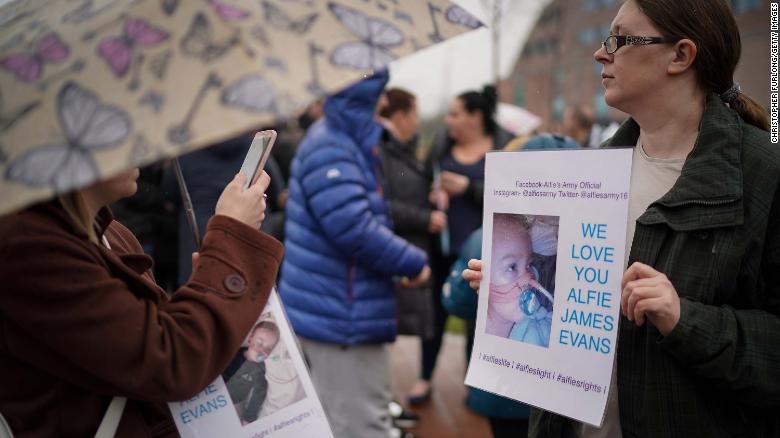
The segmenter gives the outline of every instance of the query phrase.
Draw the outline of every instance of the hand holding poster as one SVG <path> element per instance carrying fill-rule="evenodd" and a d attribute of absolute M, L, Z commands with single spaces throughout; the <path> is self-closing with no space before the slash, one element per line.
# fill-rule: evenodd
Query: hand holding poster
<path fill-rule="evenodd" d="M 617 336 L 626 233 L 631 157 L 631 149 L 490 153 L 486 159 L 483 235 L 483 270 L 474 348 L 465 384 L 505 396 L 597 426 L 601 424 L 609 390 Z"/>
<path fill-rule="evenodd" d="M 277 291 L 273 289 L 266 307 L 237 354 L 223 374 L 192 399 L 168 404 L 182 438 L 223 436 L 255 438 L 270 437 L 332 437 L 332 433 L 279 300 Z"/>

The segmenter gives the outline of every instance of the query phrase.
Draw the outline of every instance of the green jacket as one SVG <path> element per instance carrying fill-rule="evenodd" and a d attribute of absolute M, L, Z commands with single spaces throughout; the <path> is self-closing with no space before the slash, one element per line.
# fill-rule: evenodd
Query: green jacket
<path fill-rule="evenodd" d="M 670 191 L 654 203 L 638 219 L 629 262 L 641 261 L 666 274 L 681 297 L 681 316 L 676 328 L 665 338 L 649 321 L 640 328 L 621 316 L 617 353 L 617 377 L 621 426 L 625 437 L 780 437 L 780 193 L 780 148 L 770 143 L 769 134 L 745 123 L 713 93 L 708 98 L 695 147 L 687 158 L 679 178 Z M 570 420 L 534 409 L 531 419 L 530 437 L 566 437 L 573 431 Z M 607 147 L 635 145 L 639 134 L 639 125 L 630 118 L 607 143 Z"/>

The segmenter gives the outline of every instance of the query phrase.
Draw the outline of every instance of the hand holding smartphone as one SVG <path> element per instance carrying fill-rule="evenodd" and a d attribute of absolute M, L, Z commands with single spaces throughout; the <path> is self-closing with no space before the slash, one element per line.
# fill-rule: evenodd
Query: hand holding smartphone
<path fill-rule="evenodd" d="M 262 171 L 269 157 L 277 136 L 276 130 L 264 130 L 256 133 L 245 158 L 240 170 L 246 177 L 246 183 L 244 189 L 246 189 L 254 183 Z"/>

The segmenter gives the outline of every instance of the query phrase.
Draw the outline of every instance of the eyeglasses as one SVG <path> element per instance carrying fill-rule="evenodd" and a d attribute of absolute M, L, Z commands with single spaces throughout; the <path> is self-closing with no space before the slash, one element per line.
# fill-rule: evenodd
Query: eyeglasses
<path fill-rule="evenodd" d="M 647 45 L 654 44 L 673 43 L 674 41 L 660 37 L 633 36 L 629 35 L 609 35 L 602 44 L 608 54 L 613 54 L 621 47 L 628 45 Z"/>

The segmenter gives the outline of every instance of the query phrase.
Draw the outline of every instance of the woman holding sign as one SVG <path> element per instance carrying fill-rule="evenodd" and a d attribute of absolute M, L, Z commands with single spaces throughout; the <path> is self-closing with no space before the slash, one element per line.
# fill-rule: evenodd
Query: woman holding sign
<path fill-rule="evenodd" d="M 623 4 L 612 24 L 611 33 L 594 56 L 601 65 L 606 103 L 631 115 L 606 146 L 635 146 L 632 170 L 628 228 L 627 269 L 622 280 L 621 319 L 615 378 L 602 429 L 583 426 L 549 413 L 537 411 L 532 415 L 531 436 L 675 436 L 696 437 L 733 436 L 775 436 L 780 428 L 780 349 L 780 179 L 780 151 L 769 143 L 767 114 L 732 81 L 741 51 L 739 30 L 726 0 L 629 0 Z M 481 264 L 473 260 L 463 276 L 478 287 Z"/>

